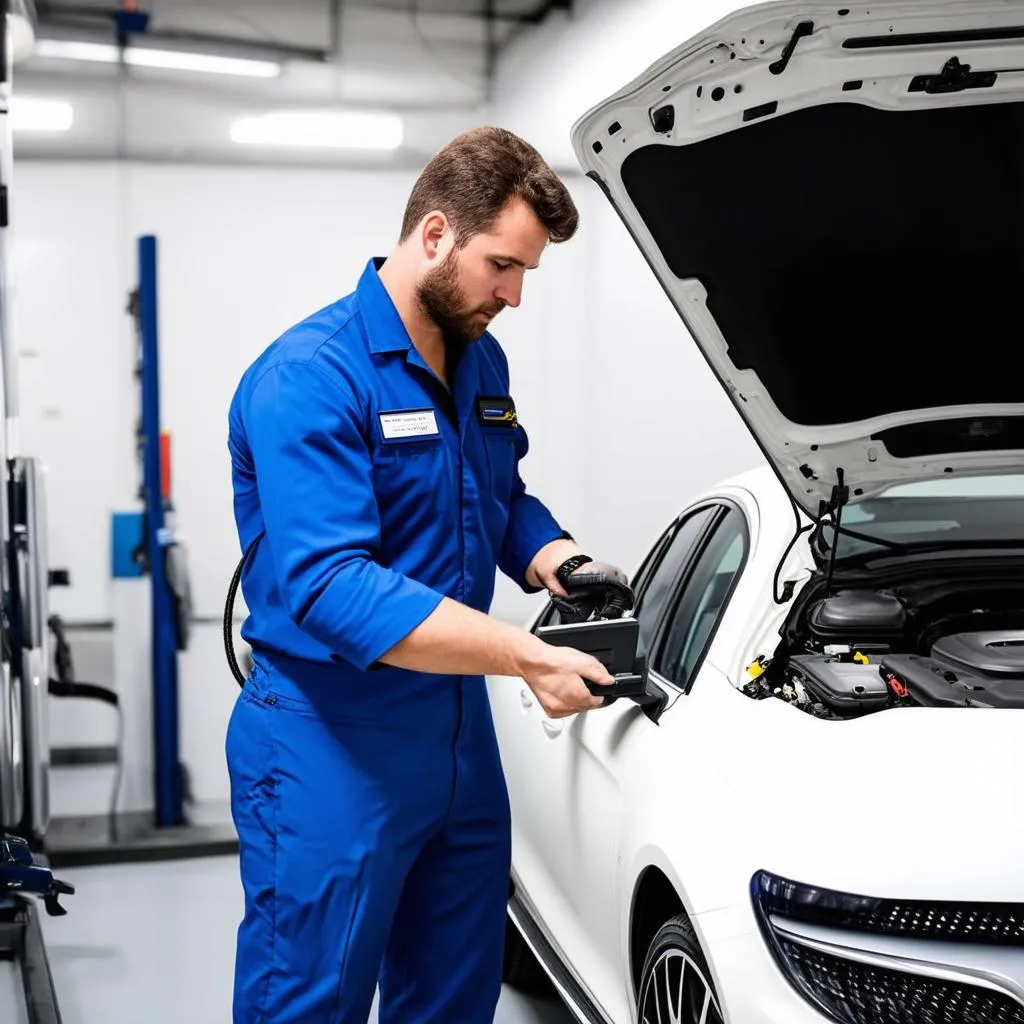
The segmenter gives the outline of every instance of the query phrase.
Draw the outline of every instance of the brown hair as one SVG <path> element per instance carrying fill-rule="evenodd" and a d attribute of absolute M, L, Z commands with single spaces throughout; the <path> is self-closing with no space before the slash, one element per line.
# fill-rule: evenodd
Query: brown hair
<path fill-rule="evenodd" d="M 435 155 L 423 170 L 410 195 L 404 215 L 400 240 L 404 242 L 432 210 L 441 210 L 451 223 L 457 246 L 462 247 L 473 236 L 489 229 L 507 203 L 515 197 L 523 199 L 548 231 L 552 242 L 559 243 L 570 239 L 577 231 L 579 214 L 564 184 L 533 147 L 509 131 L 494 127 L 479 127 L 460 134 Z"/>

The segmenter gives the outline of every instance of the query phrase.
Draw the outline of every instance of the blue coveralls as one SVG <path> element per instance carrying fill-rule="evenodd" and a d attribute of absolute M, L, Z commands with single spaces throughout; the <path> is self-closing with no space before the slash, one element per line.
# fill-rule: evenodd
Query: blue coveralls
<path fill-rule="evenodd" d="M 249 615 L 243 628 L 255 662 L 230 719 L 226 746 L 246 908 L 237 939 L 234 1024 L 365 1024 L 378 980 L 381 1024 L 484 1024 L 492 1021 L 499 990 L 510 861 L 509 805 L 483 678 L 424 674 L 382 666 L 376 660 L 432 613 L 444 595 L 482 611 L 489 610 L 497 567 L 530 592 L 524 573 L 539 548 L 565 534 L 550 512 L 525 490 L 518 467 L 528 441 L 514 414 L 505 355 L 490 334 L 465 348 L 449 393 L 416 351 L 377 273 L 378 260 L 368 263 L 355 292 L 287 331 L 245 372 L 230 408 L 230 438 L 236 522 L 243 548 L 263 530 L 241 580 Z"/>

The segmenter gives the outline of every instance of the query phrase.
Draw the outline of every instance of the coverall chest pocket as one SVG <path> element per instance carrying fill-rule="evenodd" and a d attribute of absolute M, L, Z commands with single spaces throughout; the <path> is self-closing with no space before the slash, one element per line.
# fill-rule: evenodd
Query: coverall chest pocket
<path fill-rule="evenodd" d="M 373 460 L 374 491 L 381 508 L 400 510 L 403 506 L 431 504 L 443 499 L 447 492 L 447 468 L 444 443 L 440 437 L 424 440 L 405 440 L 380 444 Z"/>

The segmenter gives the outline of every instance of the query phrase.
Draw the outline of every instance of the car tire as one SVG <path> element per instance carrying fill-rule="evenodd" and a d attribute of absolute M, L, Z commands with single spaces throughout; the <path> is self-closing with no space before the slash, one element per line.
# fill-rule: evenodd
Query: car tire
<path fill-rule="evenodd" d="M 506 924 L 502 980 L 506 984 L 522 993 L 535 996 L 548 995 L 554 990 L 549 978 L 511 918 L 507 916 Z"/>
<path fill-rule="evenodd" d="M 671 1021 L 681 1024 L 723 1024 L 721 1008 L 708 965 L 695 933 L 687 917 L 683 914 L 670 920 L 658 931 L 647 952 L 639 986 L 638 1019 L 654 1024 L 667 1024 Z"/>

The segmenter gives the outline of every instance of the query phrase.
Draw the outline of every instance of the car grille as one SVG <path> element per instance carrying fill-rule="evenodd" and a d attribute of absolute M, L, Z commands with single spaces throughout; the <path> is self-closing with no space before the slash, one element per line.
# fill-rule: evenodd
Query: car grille
<path fill-rule="evenodd" d="M 915 901 L 876 900 L 872 906 L 856 918 L 856 929 L 889 935 L 970 943 L 1024 946 L 1024 906 L 1017 904 L 991 904 L 939 903 Z"/>
<path fill-rule="evenodd" d="M 1024 1024 L 1024 1007 L 1006 995 L 981 988 L 864 964 L 837 957 L 782 938 L 780 945 L 796 977 L 833 1016 L 844 1024 Z"/>

